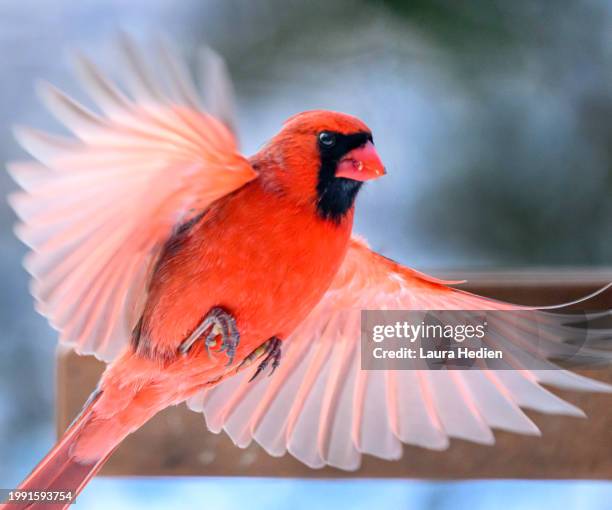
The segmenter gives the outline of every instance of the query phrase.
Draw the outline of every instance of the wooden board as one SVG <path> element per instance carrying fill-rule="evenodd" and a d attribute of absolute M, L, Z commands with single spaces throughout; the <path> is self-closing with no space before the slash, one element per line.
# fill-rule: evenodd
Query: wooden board
<path fill-rule="evenodd" d="M 542 437 L 529 437 L 495 430 L 496 440 L 495 446 L 484 446 L 453 439 L 448 450 L 439 453 L 405 445 L 403 458 L 399 461 L 385 461 L 365 455 L 361 469 L 350 473 L 331 468 L 311 470 L 288 455 L 274 459 L 255 443 L 246 449 L 237 449 L 225 434 L 216 435 L 207 431 L 202 415 L 192 412 L 182 405 L 161 412 L 120 446 L 102 470 L 102 475 L 141 476 L 256 476 L 313 478 L 366 477 L 437 479 L 517 478 L 524 479 L 612 479 L 612 395 L 570 392 L 554 390 L 556 394 L 582 408 L 588 415 L 588 419 L 545 415 L 534 412 L 526 412 L 542 430 Z M 530 273 L 527 278 L 519 273 L 471 274 L 467 290 L 513 302 L 542 305 L 568 301 L 586 294 L 612 280 L 611 272 L 584 271 L 579 273 Z M 59 351 L 58 355 L 57 378 L 57 432 L 65 429 L 95 386 L 104 366 L 92 357 L 80 357 L 69 351 Z M 612 309 L 612 291 L 589 302 L 589 309 Z M 582 373 L 612 384 L 612 368 Z"/>

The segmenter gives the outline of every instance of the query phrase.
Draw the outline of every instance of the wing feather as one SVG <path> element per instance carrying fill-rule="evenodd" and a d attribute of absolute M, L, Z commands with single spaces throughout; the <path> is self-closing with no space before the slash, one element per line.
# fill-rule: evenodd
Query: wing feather
<path fill-rule="evenodd" d="M 238 153 L 234 136 L 221 121 L 202 110 L 196 91 L 185 66 L 168 45 L 159 43 L 156 62 L 164 68 L 159 77 L 148 64 L 135 44 L 124 36 L 121 42 L 122 55 L 127 64 L 125 76 L 131 95 L 125 94 L 85 57 L 77 56 L 77 69 L 81 82 L 101 113 L 90 110 L 51 85 L 40 83 L 38 90 L 42 100 L 52 114 L 72 133 L 73 137 L 61 137 L 26 128 L 16 129 L 17 141 L 38 161 L 11 163 L 8 170 L 24 190 L 11 196 L 10 201 L 21 222 L 16 228 L 17 235 L 32 249 L 24 262 L 33 277 L 31 289 L 37 300 L 37 308 L 60 333 L 60 340 L 72 346 L 80 353 L 92 353 L 105 360 L 112 359 L 127 342 L 146 292 L 147 276 L 161 248 L 179 225 L 207 208 L 211 203 L 254 178 L 256 174 L 246 159 Z"/>
<path fill-rule="evenodd" d="M 266 383 L 246 383 L 253 371 L 241 374 L 241 379 L 222 382 L 216 390 L 223 398 L 200 406 L 208 421 L 213 417 L 215 430 L 225 429 L 240 446 L 248 445 L 251 436 L 273 455 L 282 455 L 287 451 L 312 468 L 329 465 L 348 470 L 358 469 L 364 453 L 387 459 L 398 459 L 402 453 L 402 442 L 440 451 L 448 447 L 450 438 L 458 438 L 482 444 L 494 444 L 493 428 L 529 435 L 540 435 L 538 427 L 520 408 L 529 408 L 540 412 L 583 417 L 582 411 L 541 386 L 545 384 L 581 391 L 612 391 L 612 386 L 561 369 L 549 370 L 552 364 L 542 360 L 542 370 L 526 369 L 539 348 L 550 354 L 566 354 L 568 346 L 559 340 L 573 331 L 565 316 L 539 313 L 537 325 L 519 315 L 515 321 L 500 320 L 488 326 L 493 333 L 490 346 L 502 346 L 508 357 L 506 370 L 483 369 L 466 371 L 420 370 L 413 360 L 413 370 L 382 370 L 366 371 L 360 369 L 360 309 L 457 310 L 523 310 L 527 308 L 477 296 L 449 287 L 448 283 L 411 270 L 372 252 L 359 239 L 353 239 L 349 252 L 329 291 L 309 316 L 283 344 L 283 363 Z M 245 405 L 229 419 L 221 413 L 234 394 L 238 394 Z M 535 347 L 528 342 L 538 331 L 542 340 Z M 610 330 L 602 330 L 598 337 L 612 338 Z"/>

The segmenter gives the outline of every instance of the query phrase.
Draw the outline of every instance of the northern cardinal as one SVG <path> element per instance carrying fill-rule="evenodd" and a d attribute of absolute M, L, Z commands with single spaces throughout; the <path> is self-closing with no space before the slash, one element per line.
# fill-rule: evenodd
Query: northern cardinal
<path fill-rule="evenodd" d="M 610 391 L 610 386 L 561 370 L 444 372 L 359 370 L 359 312 L 363 308 L 503 310 L 517 307 L 455 290 L 446 282 L 421 274 L 371 251 L 363 240 L 351 236 L 355 199 L 364 182 L 385 174 L 369 128 L 354 116 L 328 111 L 309 111 L 293 116 L 259 152 L 248 159 L 238 154 L 228 115 L 212 116 L 204 111 L 182 64 L 166 49 L 158 56 L 166 77 L 164 89 L 129 41 L 123 41 L 131 97 L 125 96 L 86 59 L 79 59 L 80 77 L 102 113 L 92 113 L 49 85 L 40 89 L 47 106 L 77 137 L 70 140 L 23 128 L 16 132 L 20 142 L 38 161 L 11 164 L 10 172 L 25 191 L 10 198 L 22 222 L 16 232 L 33 250 L 26 261 L 39 309 L 60 332 L 60 341 L 110 362 L 94 394 L 60 440 L 19 488 L 79 492 L 123 439 L 163 408 L 188 400 L 190 407 L 204 411 L 210 430 L 225 429 L 240 447 L 255 439 L 273 456 L 290 452 L 311 467 L 329 465 L 356 470 L 363 452 L 394 460 L 401 456 L 401 442 L 437 449 L 446 448 L 450 436 L 488 444 L 495 441 L 490 427 L 537 435 L 538 428 L 520 409 L 520 405 L 552 413 L 579 415 L 580 411 L 538 385 L 542 382 L 583 390 Z M 219 60 L 212 67 L 218 82 L 227 87 Z M 65 508 L 66 502 L 36 504 L 45 508 Z M 34 503 L 22 503 L 9 508 L 25 508 Z"/>

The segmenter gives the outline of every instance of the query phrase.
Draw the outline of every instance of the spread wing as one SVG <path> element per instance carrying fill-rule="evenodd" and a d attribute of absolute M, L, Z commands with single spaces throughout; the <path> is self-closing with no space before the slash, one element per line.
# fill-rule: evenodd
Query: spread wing
<path fill-rule="evenodd" d="M 463 371 L 389 370 L 367 371 L 360 369 L 360 310 L 365 309 L 441 310 L 515 310 L 521 307 L 479 297 L 447 286 L 448 282 L 437 280 L 402 266 L 371 251 L 360 241 L 353 239 L 345 261 L 329 291 L 310 315 L 283 345 L 283 361 L 272 377 L 262 377 L 249 384 L 251 368 L 188 401 L 190 408 L 204 413 L 208 427 L 215 432 L 225 430 L 237 445 L 245 447 L 254 439 L 273 456 L 289 453 L 313 468 L 330 465 L 349 470 L 358 468 L 363 453 L 396 460 L 402 453 L 402 442 L 433 449 L 446 449 L 450 436 L 488 445 L 494 442 L 493 427 L 524 434 L 540 434 L 537 427 L 521 410 L 521 406 L 548 413 L 583 416 L 581 411 L 539 385 L 543 383 L 577 390 L 612 391 L 612 387 L 564 370 L 530 370 L 520 366 L 520 357 L 515 370 L 475 370 Z M 512 329 L 497 325 L 498 340 L 512 346 L 517 342 Z M 553 333 L 565 333 L 563 324 L 552 314 L 541 314 Z M 546 345 L 551 354 L 563 352 L 564 343 L 553 337 Z M 609 329 L 599 336 L 612 337 Z"/>
<path fill-rule="evenodd" d="M 17 236 L 31 248 L 24 264 L 33 277 L 31 289 L 37 301 L 37 308 L 61 332 L 60 340 L 72 346 L 80 353 L 92 353 L 106 361 L 115 356 L 128 339 L 144 299 L 148 273 L 161 247 L 177 227 L 203 211 L 214 201 L 240 187 L 257 175 L 248 162 L 238 153 L 234 136 L 226 125 L 231 124 L 231 89 L 221 61 L 208 50 L 202 62 L 209 64 L 208 82 L 226 90 L 211 94 L 213 98 L 221 98 L 216 107 L 219 120 L 204 111 L 184 65 L 167 46 L 161 45 L 155 57 L 160 67 L 156 75 L 129 40 L 124 39 L 120 46 L 126 64 L 125 79 L 129 95 L 118 89 L 86 58 L 78 58 L 78 72 L 84 87 L 102 113 L 93 113 L 50 85 L 40 86 L 41 98 L 52 114 L 75 135 L 65 138 L 29 129 L 16 129 L 17 140 L 36 160 L 9 164 L 9 172 L 24 190 L 11 196 L 10 201 L 21 222 L 16 228 Z"/>

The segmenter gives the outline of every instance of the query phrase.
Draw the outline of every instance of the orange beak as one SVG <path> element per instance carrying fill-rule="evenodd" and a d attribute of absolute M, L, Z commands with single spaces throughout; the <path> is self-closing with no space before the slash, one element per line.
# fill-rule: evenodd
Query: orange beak
<path fill-rule="evenodd" d="M 386 170 L 380 159 L 372 142 L 368 141 L 366 144 L 347 153 L 338 163 L 335 175 L 337 177 L 342 177 L 359 181 L 366 181 L 378 178 L 386 174 Z"/>

